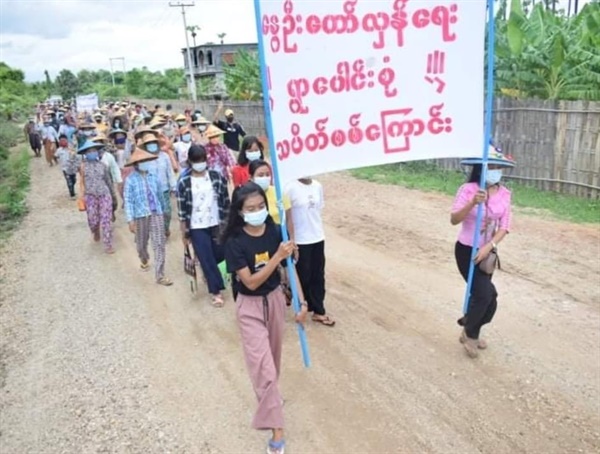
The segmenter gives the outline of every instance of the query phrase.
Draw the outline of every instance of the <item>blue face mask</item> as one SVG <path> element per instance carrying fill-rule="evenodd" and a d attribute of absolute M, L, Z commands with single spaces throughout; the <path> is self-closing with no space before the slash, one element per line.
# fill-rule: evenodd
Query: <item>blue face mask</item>
<path fill-rule="evenodd" d="M 120 145 L 125 144 L 126 141 L 126 137 L 115 138 L 115 143 L 116 145 Z"/>
<path fill-rule="evenodd" d="M 248 224 L 252 226 L 259 226 L 265 223 L 268 215 L 268 212 L 266 208 L 255 212 L 243 213 L 244 221 Z"/>
<path fill-rule="evenodd" d="M 488 170 L 486 177 L 486 181 L 488 185 L 492 186 L 499 183 L 501 181 L 502 175 L 502 169 L 496 169 L 492 170 Z"/>
<path fill-rule="evenodd" d="M 246 156 L 249 161 L 253 161 L 257 160 L 261 158 L 261 152 L 259 151 L 252 151 L 248 150 L 247 152 L 246 150 Z"/>
<path fill-rule="evenodd" d="M 146 146 L 146 150 L 151 153 L 156 153 L 159 151 L 159 147 L 157 143 L 148 143 Z"/>
<path fill-rule="evenodd" d="M 143 172 L 147 172 L 151 169 L 151 165 L 150 161 L 145 161 L 147 162 L 142 162 L 138 164 L 138 170 L 142 171 Z"/>
<path fill-rule="evenodd" d="M 99 157 L 99 153 L 96 151 L 93 151 L 86 153 L 85 158 L 89 161 L 97 161 Z"/>
<path fill-rule="evenodd" d="M 182 135 L 182 141 L 187 143 L 191 141 L 191 134 L 186 134 Z"/>

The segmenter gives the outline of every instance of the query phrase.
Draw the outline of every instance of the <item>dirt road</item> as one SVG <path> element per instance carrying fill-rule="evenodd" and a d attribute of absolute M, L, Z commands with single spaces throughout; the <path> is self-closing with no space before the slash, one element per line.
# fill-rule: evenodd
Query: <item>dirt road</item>
<path fill-rule="evenodd" d="M 459 330 L 455 322 L 460 312 L 464 287 L 451 256 L 456 232 L 448 223 L 448 197 L 368 183 L 340 174 L 321 178 L 326 191 L 328 309 L 339 321 L 333 330 L 310 323 L 307 330 L 314 367 L 303 370 L 294 326 L 290 321 L 286 339 L 282 382 L 287 420 L 288 453 L 538 453 L 597 452 L 600 448 L 600 228 L 566 224 L 517 212 L 513 233 L 502 245 L 503 270 L 496 278 L 501 304 L 494 324 L 484 332 L 491 346 L 477 361 L 467 359 L 458 342 Z M 120 215 L 116 225 L 116 255 L 107 257 L 88 235 L 83 214 L 77 212 L 58 169 L 49 169 L 39 160 L 34 160 L 29 214 L 0 256 L 0 354 L 0 444 L 3 453 L 262 453 L 267 435 L 252 431 L 249 426 L 255 402 L 243 361 L 231 299 L 223 310 L 211 308 L 204 293 L 192 299 L 181 271 L 181 253 L 178 235 L 168 245 L 167 269 L 176 286 L 166 289 L 152 284 L 152 273 L 138 273 L 134 243 Z"/>

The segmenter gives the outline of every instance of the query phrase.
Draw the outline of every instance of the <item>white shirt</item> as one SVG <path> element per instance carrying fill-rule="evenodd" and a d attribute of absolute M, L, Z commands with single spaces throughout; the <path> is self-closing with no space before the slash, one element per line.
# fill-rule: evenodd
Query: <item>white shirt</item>
<path fill-rule="evenodd" d="M 205 176 L 199 177 L 191 176 L 192 200 L 192 212 L 190 224 L 190 229 L 200 229 L 212 227 L 219 224 L 219 211 L 216 196 L 209 176 L 207 171 Z"/>
<path fill-rule="evenodd" d="M 114 156 L 109 152 L 105 151 L 102 156 L 101 161 L 108 169 L 111 175 L 114 184 L 119 184 L 123 183 L 121 172 L 117 163 Z"/>
<path fill-rule="evenodd" d="M 318 243 L 325 240 L 322 218 L 322 210 L 324 206 L 324 201 L 322 185 L 318 181 L 314 180 L 308 185 L 302 183 L 296 180 L 290 183 L 286 189 L 286 194 L 290 200 L 294 227 L 295 240 L 297 244 L 305 245 Z"/>
<path fill-rule="evenodd" d="M 45 140 L 55 141 L 58 140 L 58 134 L 56 130 L 55 130 L 53 126 L 47 125 L 49 126 L 43 126 L 41 131 L 42 133 L 42 139 Z"/>
<path fill-rule="evenodd" d="M 176 153 L 177 159 L 181 167 L 187 167 L 188 152 L 191 146 L 191 142 L 186 143 L 182 141 L 174 143 L 174 148 Z"/>

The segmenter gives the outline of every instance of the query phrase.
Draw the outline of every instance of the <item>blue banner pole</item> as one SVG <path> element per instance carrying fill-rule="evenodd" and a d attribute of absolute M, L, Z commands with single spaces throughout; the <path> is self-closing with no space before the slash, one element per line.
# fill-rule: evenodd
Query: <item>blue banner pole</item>
<path fill-rule="evenodd" d="M 488 24 L 487 63 L 487 70 L 485 112 L 485 121 L 483 147 L 481 179 L 479 185 L 481 189 L 486 189 L 487 185 L 486 181 L 487 177 L 490 140 L 492 135 L 492 130 L 494 90 L 495 31 L 494 5 L 493 0 L 487 0 Z M 478 251 L 478 246 L 480 239 L 480 233 L 483 214 L 483 204 L 479 204 L 477 210 L 476 224 L 473 241 L 473 247 L 463 307 L 463 315 L 467 314 L 469 306 L 475 266 L 474 260 Z"/>
<path fill-rule="evenodd" d="M 265 117 L 265 125 L 269 143 L 269 147 L 271 159 L 271 166 L 273 170 L 273 176 L 278 204 L 278 208 L 280 216 L 283 241 L 289 240 L 286 224 L 285 212 L 282 201 L 282 190 L 278 170 L 278 164 L 272 122 L 267 72 L 267 68 L 264 47 L 264 42 L 262 32 L 262 17 L 260 5 L 260 0 L 254 0 L 256 25 L 258 41 L 258 50 L 262 85 L 262 89 Z M 298 291 L 295 278 L 293 273 L 295 266 L 290 256 L 287 260 L 287 267 L 290 277 L 290 283 L 292 295 L 292 306 L 295 313 L 299 313 L 301 308 L 298 296 Z M 306 334 L 303 324 L 296 323 L 302 354 L 303 362 L 305 367 L 310 367 L 311 364 Z"/>

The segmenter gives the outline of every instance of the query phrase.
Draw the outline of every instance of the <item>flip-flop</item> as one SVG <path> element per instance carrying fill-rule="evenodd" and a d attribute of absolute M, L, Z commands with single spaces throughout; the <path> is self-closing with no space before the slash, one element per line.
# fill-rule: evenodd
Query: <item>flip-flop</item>
<path fill-rule="evenodd" d="M 140 266 L 140 271 L 144 272 L 148 271 L 150 267 L 149 262 L 145 263 L 147 264 L 141 263 Z"/>
<path fill-rule="evenodd" d="M 322 317 L 324 318 L 320 318 L 313 316 L 312 319 L 313 322 L 319 323 L 325 326 L 331 327 L 335 326 L 336 321 L 332 319 L 327 315 L 326 315 Z"/>
<path fill-rule="evenodd" d="M 222 295 L 212 295 L 212 306 L 217 308 L 221 308 L 223 307 L 225 303 L 223 298 Z"/>
<path fill-rule="evenodd" d="M 267 454 L 284 454 L 285 448 L 285 441 L 286 440 L 282 439 L 278 441 L 269 440 L 267 447 Z"/>
<path fill-rule="evenodd" d="M 170 286 L 173 285 L 173 280 L 172 282 L 169 278 L 163 277 L 156 282 L 160 285 L 166 286 Z"/>

